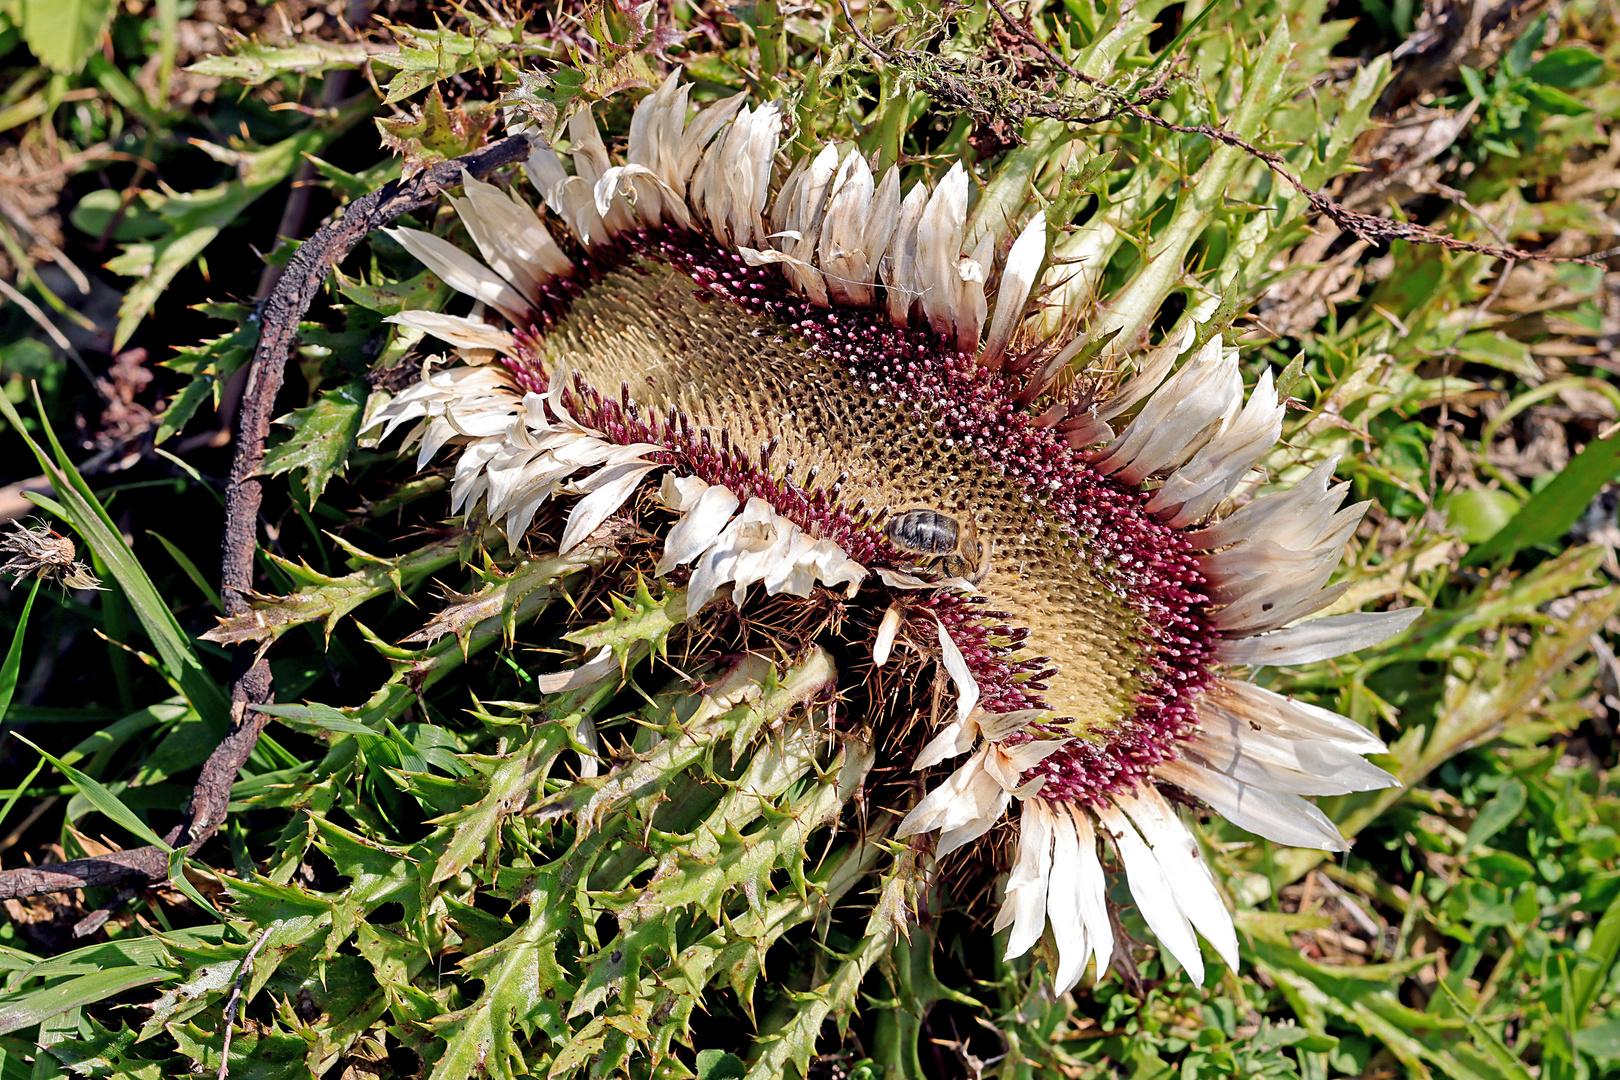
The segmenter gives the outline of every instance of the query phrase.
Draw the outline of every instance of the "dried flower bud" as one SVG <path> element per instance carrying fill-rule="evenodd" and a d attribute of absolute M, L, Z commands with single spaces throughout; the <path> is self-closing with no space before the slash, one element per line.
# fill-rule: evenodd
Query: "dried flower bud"
<path fill-rule="evenodd" d="M 46 527 L 29 528 L 14 520 L 11 525 L 16 531 L 0 538 L 0 552 L 11 556 L 0 568 L 0 572 L 12 574 L 20 580 L 32 576 L 58 583 L 65 589 L 103 589 L 102 585 L 86 564 L 75 560 L 76 549 L 72 539 Z"/>

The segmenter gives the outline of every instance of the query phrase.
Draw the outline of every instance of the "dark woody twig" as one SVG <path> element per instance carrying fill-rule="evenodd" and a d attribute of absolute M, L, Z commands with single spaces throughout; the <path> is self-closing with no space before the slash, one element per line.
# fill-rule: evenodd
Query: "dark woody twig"
<path fill-rule="evenodd" d="M 18 868 L 0 873 L 0 900 L 105 885 L 121 885 L 133 880 L 160 881 L 167 877 L 167 858 L 160 848 L 150 846 L 55 864 Z"/>
<path fill-rule="evenodd" d="M 1351 211 L 1325 194 L 1310 187 L 1289 168 L 1282 156 L 1260 149 L 1238 135 L 1210 125 L 1176 125 L 1157 116 L 1138 103 L 1129 102 L 1118 109 L 1144 122 L 1172 132 L 1201 135 L 1244 152 L 1262 161 L 1303 196 L 1313 210 L 1332 221 L 1340 230 L 1373 244 L 1402 240 L 1515 261 L 1569 262 L 1604 268 L 1604 263 L 1590 258 L 1529 252 L 1522 249 L 1464 241 L 1424 226 Z M 988 0 L 1002 20 L 1052 64 L 1089 87 L 1100 88 L 1098 82 L 1072 66 L 1007 11 L 1000 0 Z"/>
<path fill-rule="evenodd" d="M 1130 96 L 1086 76 L 1079 78 L 1095 95 L 1089 100 L 1065 91 L 1054 82 L 1036 89 L 1020 84 L 1000 59 L 922 54 L 902 48 L 891 54 L 859 28 L 845 0 L 837 0 L 858 42 L 876 57 L 903 69 L 909 79 L 941 106 L 965 112 L 980 122 L 1005 121 L 1020 123 L 1028 119 L 1053 119 L 1069 124 L 1094 125 L 1113 121 L 1132 110 L 1162 100 L 1169 95 L 1168 85 L 1175 72 L 1175 65 L 1166 65 L 1150 83 Z M 1100 102 L 1107 106 L 1100 111 L 1086 111 Z"/>
<path fill-rule="evenodd" d="M 1601 267 L 1606 264 L 1592 257 L 1564 256 L 1462 240 L 1421 225 L 1355 212 L 1305 183 L 1280 155 L 1260 148 L 1236 134 L 1211 125 L 1178 125 L 1161 118 L 1146 107 L 1168 95 L 1169 67 L 1132 98 L 1075 68 L 1009 13 L 1002 0 L 988 0 L 1001 20 L 1049 64 L 1097 93 L 1110 106 L 1100 112 L 1084 112 L 1080 103 L 1055 87 L 1032 88 L 1013 84 L 999 69 L 980 60 L 952 60 L 899 48 L 885 48 L 862 30 L 844 0 L 838 2 L 856 40 L 873 56 L 906 70 L 919 88 L 942 103 L 985 119 L 1053 119 L 1070 124 L 1093 125 L 1128 116 L 1168 131 L 1203 136 L 1260 160 L 1304 197 L 1314 212 L 1332 221 L 1340 230 L 1370 243 L 1383 244 L 1398 240 L 1515 261 L 1566 262 Z"/>
<path fill-rule="evenodd" d="M 527 139 L 516 135 L 460 158 L 437 164 L 407 180 L 395 181 L 353 202 L 298 249 L 262 310 L 260 336 L 250 368 L 239 417 L 235 456 L 227 488 L 221 584 L 227 615 L 246 612 L 251 589 L 262 491 L 258 475 L 288 356 L 294 344 L 299 323 L 330 273 L 365 236 L 408 212 L 434 204 L 443 190 L 460 185 L 463 168 L 478 178 L 528 157 Z M 194 853 L 223 823 L 232 786 L 270 718 L 253 708 L 270 700 L 271 678 L 268 662 L 254 659 L 252 647 L 241 648 L 231 690 L 231 727 L 203 765 L 182 822 L 163 839 Z M 162 848 L 150 846 L 85 859 L 0 872 L 0 899 L 97 886 L 153 884 L 168 879 L 168 859 Z"/>

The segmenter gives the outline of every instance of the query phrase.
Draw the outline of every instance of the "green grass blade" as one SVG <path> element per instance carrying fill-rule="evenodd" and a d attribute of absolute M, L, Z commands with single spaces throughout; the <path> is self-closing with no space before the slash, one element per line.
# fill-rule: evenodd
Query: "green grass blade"
<path fill-rule="evenodd" d="M 1441 979 L 1436 984 L 1465 1022 L 1476 1051 L 1492 1064 L 1505 1080 L 1534 1080 L 1532 1075 L 1517 1056 L 1505 1045 L 1499 1037 L 1481 1022 L 1475 1012 L 1465 1003 L 1445 980 Z"/>
<path fill-rule="evenodd" d="M 61 755 L 62 760 L 73 765 L 102 752 L 115 749 L 141 732 L 168 722 L 179 720 L 191 711 L 182 698 L 175 698 L 165 702 L 160 702 L 108 722 Z"/>
<path fill-rule="evenodd" d="M 1599 990 L 1604 986 L 1620 952 L 1620 898 L 1617 898 L 1609 907 L 1595 929 L 1583 963 L 1576 970 L 1572 982 L 1573 1016 L 1584 1019 Z"/>
<path fill-rule="evenodd" d="M 176 977 L 171 973 L 148 967 L 118 967 L 85 975 L 57 984 L 20 994 L 10 1000 L 0 1001 L 0 1034 L 6 1034 L 38 1025 L 43 1021 L 71 1009 L 93 1003 L 142 985 Z"/>
<path fill-rule="evenodd" d="M 1578 455 L 1545 487 L 1531 497 L 1508 523 L 1486 542 L 1470 551 L 1464 560 L 1464 565 L 1481 565 L 1539 544 L 1558 540 L 1579 520 L 1600 490 L 1620 473 L 1620 434 L 1591 443 Z"/>
<path fill-rule="evenodd" d="M 221 923 L 225 922 L 225 915 L 191 883 L 184 872 L 184 866 L 187 855 L 187 849 L 183 847 L 170 850 L 168 862 L 169 885 L 191 900 L 197 907 Z"/>
<path fill-rule="evenodd" d="M 128 940 L 119 939 L 91 944 L 41 960 L 23 970 L 17 978 L 19 982 L 31 979 L 51 979 L 84 975 L 117 968 L 144 967 L 162 969 L 173 965 L 168 941 L 157 937 L 141 937 Z"/>
<path fill-rule="evenodd" d="M 18 681 L 24 636 L 31 609 L 40 587 L 40 581 L 36 577 L 17 623 L 15 634 L 8 648 L 4 663 L 0 667 L 0 722 L 4 722 Z"/>
<path fill-rule="evenodd" d="M 295 729 L 353 735 L 361 737 L 377 737 L 379 731 L 347 716 L 338 710 L 325 705 L 315 704 L 306 705 L 288 704 L 265 706 L 261 711 L 282 721 Z"/>
<path fill-rule="evenodd" d="M 179 469 L 195 483 L 201 491 L 206 492 L 218 504 L 223 506 L 224 500 L 222 496 L 196 468 L 182 458 L 164 449 L 160 446 L 153 446 L 153 452 Z"/>
<path fill-rule="evenodd" d="M 0 808 L 0 824 L 7 820 L 11 811 L 23 793 L 33 782 L 43 768 L 45 762 L 41 760 L 34 768 L 11 793 L 4 806 Z"/>
<path fill-rule="evenodd" d="M 169 851 L 173 850 L 147 825 L 127 807 L 108 789 L 98 781 L 40 748 L 20 734 L 17 739 L 32 748 L 59 770 L 99 812 L 120 825 L 144 842 Z"/>
<path fill-rule="evenodd" d="M 1152 65 L 1152 69 L 1156 69 L 1179 53 L 1182 47 L 1210 16 L 1216 12 L 1218 5 L 1210 4 L 1182 26 L 1172 41 L 1161 51 Z"/>
<path fill-rule="evenodd" d="M 43 494 L 29 491 L 24 493 L 24 498 L 47 513 L 61 520 L 69 520 L 70 514 L 60 503 Z"/>
<path fill-rule="evenodd" d="M 189 557 L 165 537 L 155 531 L 147 530 L 147 534 L 158 541 L 192 582 L 196 585 L 215 609 L 223 614 L 224 606 L 220 596 Z"/>
<path fill-rule="evenodd" d="M 222 913 L 189 882 L 184 873 L 186 848 L 172 848 L 102 784 L 19 735 L 18 739 L 32 748 L 59 770 L 97 810 L 145 842 L 168 852 L 169 884 L 188 898 L 201 909 L 220 921 L 224 919 Z"/>
<path fill-rule="evenodd" d="M 65 518 L 102 560 L 111 576 L 117 582 L 153 644 L 166 669 L 200 715 L 223 731 L 228 723 L 229 707 L 226 695 L 202 663 L 190 641 L 122 536 L 73 464 L 44 418 L 45 412 L 36 392 L 36 404 L 42 427 L 54 453 L 54 461 L 27 432 L 21 418 L 9 400 L 0 401 L 0 411 L 27 443 L 46 474 L 51 480 Z"/>

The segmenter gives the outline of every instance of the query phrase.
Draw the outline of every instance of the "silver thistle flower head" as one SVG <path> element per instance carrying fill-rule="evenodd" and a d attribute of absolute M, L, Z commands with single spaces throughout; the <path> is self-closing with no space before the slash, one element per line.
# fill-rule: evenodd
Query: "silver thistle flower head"
<path fill-rule="evenodd" d="M 1258 687 L 1232 669 L 1312 662 L 1370 646 L 1408 627 L 1418 611 L 1317 615 L 1344 591 L 1326 587 L 1365 505 L 1346 507 L 1329 457 L 1291 489 L 1237 504 L 1282 433 L 1285 406 L 1267 372 L 1246 396 L 1236 350 L 1200 330 L 1196 311 L 1152 342 L 1152 319 L 1185 250 L 1166 254 L 1112 297 L 1100 297 L 1082 231 L 1053 242 L 1036 200 L 1006 199 L 994 214 L 970 214 L 973 177 L 962 163 L 904 189 L 899 165 L 879 172 L 858 152 L 832 144 L 777 173 L 784 109 L 735 97 L 696 111 L 674 77 L 638 104 L 622 163 L 614 161 L 588 108 L 569 119 L 567 152 L 536 142 L 526 172 L 551 213 L 537 213 L 518 193 L 468 177 L 453 205 L 482 259 L 428 232 L 399 228 L 391 236 L 474 305 L 468 315 L 405 310 L 389 320 L 450 344 L 457 362 L 435 365 L 367 420 L 378 439 L 404 429 L 424 465 L 448 444 L 458 447 L 451 510 L 482 508 L 518 551 L 542 504 L 576 495 L 559 548 L 577 549 L 646 482 L 674 518 L 654 573 L 683 587 L 692 618 L 713 600 L 744 609 L 756 585 L 769 597 L 836 591 L 865 605 L 873 670 L 903 649 L 933 661 L 956 706 L 907 760 L 917 770 L 969 755 L 898 823 L 899 837 L 935 835 L 938 856 L 976 841 L 1020 804 L 1018 851 L 998 925 L 1010 929 L 1009 957 L 1029 951 L 1051 926 L 1058 991 L 1107 966 L 1115 945 L 1101 854 L 1112 852 L 1149 927 L 1197 980 L 1205 973 L 1198 936 L 1235 966 L 1237 935 L 1212 873 L 1161 785 L 1200 801 L 1244 829 L 1283 843 L 1339 851 L 1348 845 L 1308 797 L 1390 786 L 1396 779 L 1364 759 L 1386 747 L 1354 721 Z M 618 676 L 619 660 L 606 648 L 577 670 L 541 677 L 547 693 Z M 1101 350 L 1135 377 L 1077 369 Z M 905 742 L 905 733 L 873 732 L 874 742 Z M 1092 347 L 1071 329 L 1090 318 Z"/>

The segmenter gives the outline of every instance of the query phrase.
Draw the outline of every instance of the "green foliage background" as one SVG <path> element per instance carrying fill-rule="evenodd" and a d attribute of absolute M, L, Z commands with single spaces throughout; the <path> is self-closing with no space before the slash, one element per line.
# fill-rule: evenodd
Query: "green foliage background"
<path fill-rule="evenodd" d="M 1038 64 L 986 5 L 861 5 L 857 18 L 892 55 L 876 64 L 831 5 L 651 8 L 661 34 L 612 3 L 514 17 L 488 5 L 265 9 L 179 0 L 0 1 L 0 227 L 14 299 L 0 313 L 6 481 L 51 480 L 38 504 L 89 548 L 110 590 L 96 596 L 12 588 L 0 696 L 5 728 L 4 865 L 134 845 L 168 829 L 225 722 L 226 651 L 212 640 L 220 490 L 230 451 L 210 436 L 256 339 L 262 253 L 274 267 L 322 215 L 408 169 L 466 151 L 487 137 L 502 99 L 545 121 L 581 97 L 623 131 L 635 87 L 678 58 L 705 99 L 745 88 L 792 104 L 796 147 L 845 138 L 889 161 L 1008 160 L 1057 191 L 1058 255 L 1086 255 L 1115 320 L 1163 329 L 1191 310 L 1245 345 L 1249 376 L 1271 363 L 1299 403 L 1269 470 L 1285 484 L 1324 451 L 1375 505 L 1345 572 L 1344 610 L 1401 601 L 1431 608 L 1414 630 L 1379 651 L 1265 677 L 1381 730 L 1404 788 L 1326 801 L 1356 849 L 1336 863 L 1206 822 L 1203 836 L 1237 913 L 1245 962 L 1200 990 L 1148 943 L 1095 986 L 1054 1001 L 1040 960 L 1000 963 L 989 872 L 919 881 L 912 851 L 891 840 L 869 752 L 818 737 L 832 655 L 809 649 L 727 671 L 672 591 L 595 574 L 611 557 L 517 560 L 475 522 L 440 523 L 447 480 L 355 442 L 372 387 L 413 372 L 416 341 L 380 321 L 401 308 L 442 306 L 447 292 L 385 236 L 347 262 L 302 330 L 261 533 L 278 717 L 237 783 L 227 827 L 162 890 L 8 902 L 0 937 L 0 1077 L 161 1076 L 220 1069 L 227 1010 L 238 1005 L 227 1070 L 234 1077 L 390 1075 L 1006 1076 L 1587 1078 L 1620 1069 L 1620 802 L 1609 789 L 1620 703 L 1615 545 L 1620 304 L 1604 268 L 1501 260 L 1400 243 L 1377 249 L 1305 223 L 1303 197 L 1242 151 L 1123 120 L 1092 126 L 1005 118 L 1045 93 Z M 1362 211 L 1396 213 L 1464 238 L 1607 259 L 1615 230 L 1618 27 L 1608 4 L 1528 5 L 1446 65 L 1432 62 L 1444 12 L 1487 5 L 1301 2 L 1112 5 L 1073 0 L 1032 6 L 1034 31 L 1107 89 L 1071 91 L 1088 116 L 1182 60 L 1159 114 L 1179 124 L 1224 124 Z M 547 697 L 532 676 L 608 646 L 630 679 Z M 573 777 L 584 722 L 610 733 L 619 769 L 596 780 Z M 154 386 L 123 394 L 106 360 L 133 345 L 160 366 Z M 718 684 L 700 697 L 661 662 L 669 652 Z M 115 915 L 86 939 L 70 927 L 108 903 Z M 1129 906 L 1122 929 L 1149 940 Z"/>

